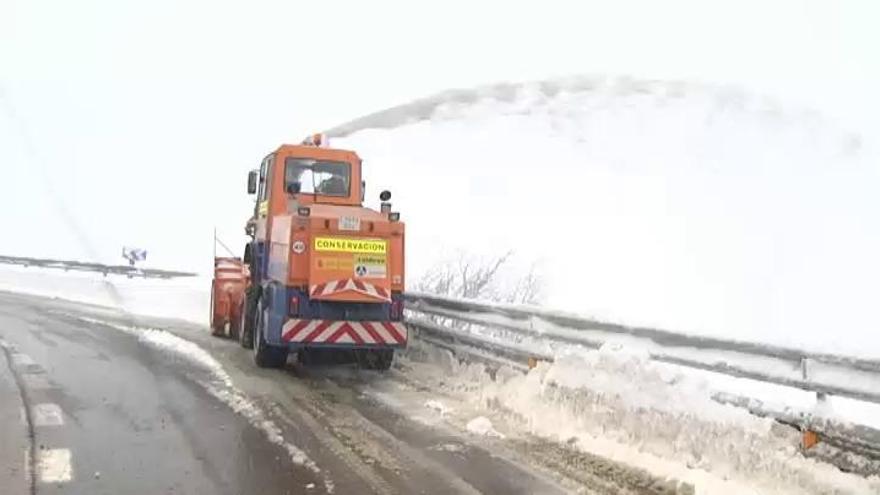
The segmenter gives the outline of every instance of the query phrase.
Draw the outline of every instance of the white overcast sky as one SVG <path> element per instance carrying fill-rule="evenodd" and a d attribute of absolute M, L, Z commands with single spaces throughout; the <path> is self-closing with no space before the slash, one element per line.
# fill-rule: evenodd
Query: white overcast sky
<path fill-rule="evenodd" d="M 123 242 L 151 244 L 158 235 L 173 238 L 196 229 L 210 233 L 205 218 L 247 218 L 241 189 L 244 173 L 272 148 L 348 119 L 439 90 L 483 83 L 588 73 L 711 82 L 734 85 L 818 110 L 860 133 L 880 125 L 877 89 L 880 85 L 880 2 L 732 1 L 537 1 L 529 2 L 245 1 L 0 0 L 0 222 L 0 253 L 106 258 Z"/>

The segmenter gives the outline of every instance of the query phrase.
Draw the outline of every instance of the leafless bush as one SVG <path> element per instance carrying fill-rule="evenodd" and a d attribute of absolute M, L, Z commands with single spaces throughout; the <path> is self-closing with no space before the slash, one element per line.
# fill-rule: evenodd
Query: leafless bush
<path fill-rule="evenodd" d="M 525 275 L 510 273 L 514 269 L 510 263 L 513 257 L 513 252 L 509 251 L 501 255 L 485 258 L 478 258 L 461 255 L 454 261 L 441 263 L 426 272 L 416 284 L 417 291 L 440 295 L 472 299 L 478 299 L 519 304 L 537 305 L 540 301 L 542 281 L 533 263 Z"/>
<path fill-rule="evenodd" d="M 504 295 L 503 300 L 508 303 L 519 304 L 537 305 L 540 303 L 542 283 L 540 276 L 537 272 L 536 264 L 532 264 L 526 274 L 518 279 L 507 293 Z"/>

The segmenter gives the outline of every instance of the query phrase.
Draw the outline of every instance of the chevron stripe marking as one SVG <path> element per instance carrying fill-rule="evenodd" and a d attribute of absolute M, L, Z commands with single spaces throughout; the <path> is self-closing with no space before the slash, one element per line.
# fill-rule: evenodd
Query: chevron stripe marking
<path fill-rule="evenodd" d="M 395 339 L 397 343 L 404 343 L 405 339 L 398 331 L 395 326 L 392 322 L 382 322 L 383 327 L 387 330 L 390 335 Z"/>

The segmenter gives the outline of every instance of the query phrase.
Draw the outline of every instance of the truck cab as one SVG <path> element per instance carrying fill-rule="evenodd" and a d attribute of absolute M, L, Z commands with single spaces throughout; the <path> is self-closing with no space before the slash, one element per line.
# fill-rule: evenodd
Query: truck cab
<path fill-rule="evenodd" d="M 248 192 L 256 195 L 253 216 L 247 226 L 253 240 L 246 246 L 244 261 L 249 267 L 250 281 L 242 309 L 239 336 L 242 345 L 253 348 L 257 364 L 264 367 L 282 366 L 291 350 L 305 362 L 318 351 L 337 350 L 352 351 L 359 363 L 371 368 L 388 369 L 395 351 L 407 344 L 407 329 L 403 322 L 404 258 L 405 227 L 398 212 L 391 212 L 390 193 L 383 191 L 381 211 L 363 207 L 365 191 L 361 159 L 352 151 L 328 148 L 322 136 L 315 136 L 298 145 L 283 145 L 265 157 L 259 169 L 251 172 L 248 179 Z"/>

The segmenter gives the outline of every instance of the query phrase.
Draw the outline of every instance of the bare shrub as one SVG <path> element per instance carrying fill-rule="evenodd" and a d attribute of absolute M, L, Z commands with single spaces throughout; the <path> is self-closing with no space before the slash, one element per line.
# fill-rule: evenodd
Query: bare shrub
<path fill-rule="evenodd" d="M 512 266 L 513 252 L 508 251 L 500 255 L 488 257 L 477 257 L 461 254 L 453 261 L 440 263 L 425 273 L 415 285 L 416 291 L 452 297 L 485 300 L 508 303 L 536 305 L 540 302 L 542 283 L 535 264 L 531 265 L 527 273 L 521 275 L 510 272 L 516 269 Z"/>

